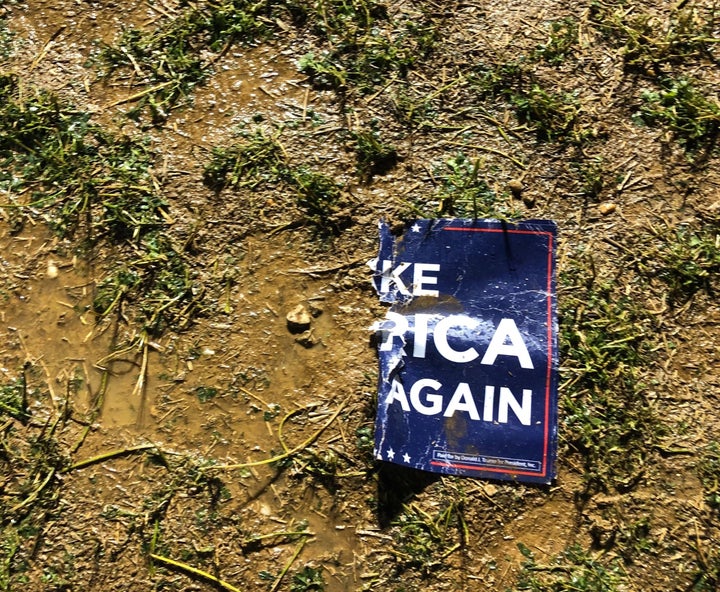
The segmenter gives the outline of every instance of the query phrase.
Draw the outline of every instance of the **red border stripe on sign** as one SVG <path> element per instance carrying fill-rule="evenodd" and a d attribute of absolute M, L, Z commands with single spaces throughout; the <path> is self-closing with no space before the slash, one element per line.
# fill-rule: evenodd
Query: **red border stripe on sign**
<path fill-rule="evenodd" d="M 552 373 L 553 342 L 552 337 L 552 275 L 553 233 L 545 231 L 541 231 L 499 228 L 495 229 L 452 227 L 446 227 L 441 230 L 461 232 L 487 232 L 496 233 L 527 234 L 543 236 L 547 236 L 548 240 L 547 279 L 547 362 L 545 396 L 544 433 L 542 472 L 521 471 L 504 468 L 480 467 L 469 465 L 435 461 L 430 461 L 431 465 L 470 470 L 542 477 L 546 477 L 548 470 L 549 430 L 550 418 L 550 405 Z"/>

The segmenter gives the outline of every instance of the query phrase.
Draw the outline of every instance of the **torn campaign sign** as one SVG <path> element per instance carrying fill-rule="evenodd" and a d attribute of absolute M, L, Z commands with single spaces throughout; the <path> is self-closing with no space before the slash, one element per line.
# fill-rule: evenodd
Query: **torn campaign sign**
<path fill-rule="evenodd" d="M 374 452 L 378 459 L 437 473 L 547 483 L 554 479 L 557 444 L 557 334 L 555 272 L 556 225 L 551 221 L 534 220 L 512 224 L 494 220 L 440 219 L 418 220 L 408 225 L 402 237 L 394 237 L 387 225 L 381 221 L 379 257 L 369 263 L 374 270 L 374 283 L 381 300 L 392 305 L 385 319 L 377 323 L 380 374 Z"/>

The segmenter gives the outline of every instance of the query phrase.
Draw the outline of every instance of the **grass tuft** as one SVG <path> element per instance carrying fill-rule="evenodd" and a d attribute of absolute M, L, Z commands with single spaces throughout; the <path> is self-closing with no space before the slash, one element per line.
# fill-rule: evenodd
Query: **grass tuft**
<path fill-rule="evenodd" d="M 204 170 L 203 178 L 206 185 L 214 190 L 219 191 L 226 187 L 238 188 L 243 186 L 253 190 L 264 183 L 278 178 L 282 173 L 284 162 L 282 151 L 276 136 L 270 136 L 262 130 L 257 130 L 246 138 L 244 142 L 237 143 L 228 148 L 217 147 L 213 149 L 211 162 L 207 164 Z"/>
<path fill-rule="evenodd" d="M 521 215 L 514 207 L 508 194 L 498 195 L 488 184 L 480 173 L 481 165 L 480 159 L 471 159 L 463 153 L 458 153 L 434 168 L 432 174 L 437 188 L 426 200 L 414 200 L 406 204 L 405 217 L 428 217 L 447 216 L 456 217 L 506 219 L 516 218 Z"/>
<path fill-rule="evenodd" d="M 578 23 L 574 18 L 568 17 L 551 22 L 549 26 L 550 30 L 548 41 L 536 49 L 535 56 L 553 65 L 559 65 L 571 54 L 578 41 Z"/>
<path fill-rule="evenodd" d="M 611 561 L 604 563 L 587 552 L 577 545 L 572 545 L 554 559 L 550 564 L 542 565 L 537 563 L 531 550 L 520 542 L 517 546 L 526 558 L 516 589 L 524 591 L 541 592 L 558 592 L 563 591 L 590 592 L 619 592 L 626 589 L 626 576 L 618 561 Z"/>
<path fill-rule="evenodd" d="M 470 216 L 474 218 L 485 217 L 497 217 L 494 208 L 496 201 L 496 195 L 479 175 L 480 163 L 478 159 L 471 160 L 461 153 L 446 160 L 444 170 L 437 171 L 441 182 L 436 194 L 439 204 L 438 208 L 440 215 L 446 215 L 463 217 Z"/>
<path fill-rule="evenodd" d="M 215 58 L 235 42 L 251 43 L 271 33 L 267 18 L 272 12 L 273 3 L 267 1 L 253 2 L 245 0 L 223 0 L 219 2 L 204 2 L 187 4 L 167 17 L 160 19 L 156 27 L 148 29 L 130 28 L 125 30 L 116 43 L 103 46 L 97 57 L 105 77 L 124 76 L 135 86 L 144 86 L 151 90 L 143 95 L 129 113 L 137 118 L 148 108 L 154 123 L 163 123 L 171 109 L 183 102 L 194 87 L 204 81 L 211 71 Z"/>
<path fill-rule="evenodd" d="M 520 93 L 512 95 L 512 102 L 516 109 L 517 116 L 520 122 L 532 126 L 537 136 L 540 141 L 562 141 L 579 139 L 576 127 L 580 111 L 580 104 L 573 94 L 548 92 L 535 83 L 527 93 Z"/>
<path fill-rule="evenodd" d="M 321 592 L 325 590 L 325 581 L 322 575 L 322 567 L 316 568 L 309 565 L 306 565 L 303 569 L 294 574 L 290 588 L 291 592 L 305 592 L 316 591 Z"/>
<path fill-rule="evenodd" d="M 683 225 L 673 230 L 655 233 L 660 242 L 659 248 L 647 257 L 644 272 L 647 276 L 661 281 L 668 288 L 664 298 L 671 306 L 683 304 L 700 290 L 713 294 L 713 282 L 720 270 L 720 234 L 709 227 L 698 230 Z"/>
<path fill-rule="evenodd" d="M 590 490 L 606 491 L 614 488 L 621 491 L 632 489 L 642 475 L 646 458 L 653 444 L 662 434 L 662 427 L 647 399 L 642 370 L 652 360 L 650 337 L 653 333 L 653 320 L 637 296 L 624 289 L 617 280 L 597 277 L 592 259 L 580 260 L 560 274 L 563 295 L 560 314 L 561 356 L 564 361 L 564 381 L 561 387 L 561 407 L 563 411 L 563 435 L 568 446 L 582 455 L 586 483 Z"/>
<path fill-rule="evenodd" d="M 0 386 L 0 418 L 6 416 L 16 418 L 24 421 L 27 417 L 27 394 L 26 390 L 25 377 L 21 377 L 7 384 Z"/>
<path fill-rule="evenodd" d="M 570 166 L 575 172 L 579 179 L 580 189 L 584 197 L 592 199 L 597 199 L 605 186 L 605 164 L 602 157 L 595 157 L 576 162 L 572 162 Z"/>
<path fill-rule="evenodd" d="M 153 157 L 145 143 L 125 137 L 115 137 L 89 122 L 89 115 L 61 102 L 55 95 L 40 90 L 21 97 L 17 78 L 11 75 L 0 76 L 0 162 L 4 163 L 0 176 L 0 187 L 11 194 L 30 193 L 30 202 L 7 204 L 14 206 L 25 206 L 41 213 L 60 236 L 73 235 L 82 224 L 89 238 L 104 234 L 115 240 L 133 237 L 161 222 L 160 209 L 165 205 L 155 190 L 150 170 Z M 90 225 L 84 224 L 89 218 L 95 221 Z"/>
<path fill-rule="evenodd" d="M 643 103 L 639 115 L 640 119 L 648 125 L 663 126 L 669 129 L 688 152 L 703 149 L 710 151 L 715 147 L 720 129 L 720 104 L 705 97 L 695 86 L 691 80 L 684 78 L 677 79 L 662 79 L 660 91 L 643 91 L 642 96 Z"/>
<path fill-rule="evenodd" d="M 0 59 L 6 59 L 12 55 L 14 47 L 14 34 L 7 28 L 7 24 L 5 18 L 0 18 Z"/>
<path fill-rule="evenodd" d="M 467 534 L 467 526 L 464 521 L 462 495 L 450 494 L 443 507 L 432 516 L 414 503 L 404 505 L 400 514 L 393 523 L 394 529 L 395 553 L 400 571 L 411 569 L 418 570 L 425 577 L 441 568 L 446 557 L 460 546 Z"/>
<path fill-rule="evenodd" d="M 105 278 L 99 282 L 93 307 L 98 316 L 108 315 L 123 303 L 136 303 L 144 327 L 154 334 L 161 332 L 180 315 L 187 321 L 188 304 L 193 298 L 184 259 L 160 230 L 166 227 L 166 203 L 161 196 L 152 172 L 154 156 L 147 142 L 129 137 L 116 137 L 90 122 L 90 115 L 63 102 L 55 95 L 42 91 L 20 93 L 15 76 L 0 76 L 0 162 L 4 163 L 0 176 L 0 187 L 10 195 L 10 202 L 1 206 L 22 212 L 24 216 L 42 217 L 59 236 L 79 238 L 89 249 L 104 241 L 128 248 L 132 254 L 123 262 L 114 262 Z"/>
<path fill-rule="evenodd" d="M 511 96 L 521 92 L 533 78 L 528 61 L 522 57 L 515 61 L 489 66 L 484 64 L 474 67 L 470 82 L 473 88 L 480 92 L 483 97 Z"/>
<path fill-rule="evenodd" d="M 700 566 L 695 575 L 691 591 L 694 592 L 716 592 L 720 586 L 720 552 L 715 548 L 709 548 L 707 556 L 703 553 L 698 553 L 701 555 Z"/>
<path fill-rule="evenodd" d="M 243 140 L 227 148 L 215 148 L 210 162 L 205 166 L 204 175 L 205 184 L 219 192 L 225 188 L 257 190 L 269 183 L 283 186 L 295 194 L 294 205 L 302 211 L 303 220 L 323 232 L 338 233 L 347 222 L 337 215 L 342 201 L 343 187 L 328 176 L 302 165 L 293 166 L 289 163 L 276 135 L 271 137 L 262 131 L 256 131 Z"/>
<path fill-rule="evenodd" d="M 688 296 L 701 289 L 712 290 L 711 281 L 720 271 L 720 234 L 707 230 L 694 232 L 681 228 L 677 234 L 677 241 L 672 244 L 667 255 L 667 263 L 661 275 L 670 288 L 670 299 L 674 301 L 679 295 Z"/>
<path fill-rule="evenodd" d="M 394 167 L 398 160 L 398 154 L 396 148 L 382 141 L 380 137 L 379 133 L 376 129 L 370 128 L 352 132 L 356 154 L 357 167 L 358 173 L 362 181 L 369 182 L 373 176 L 385 173 Z"/>
<path fill-rule="evenodd" d="M 309 15 L 313 21 L 313 32 L 318 36 L 323 49 L 318 52 L 310 52 L 300 59 L 298 65 L 316 85 L 343 90 L 350 87 L 365 93 L 391 76 L 403 77 L 411 66 L 431 51 L 435 43 L 435 29 L 426 23 L 427 18 L 422 16 L 419 22 L 406 18 L 391 18 L 384 4 L 375 0 L 330 0 L 316 5 L 314 14 Z"/>
<path fill-rule="evenodd" d="M 665 76 L 667 67 L 683 63 L 692 58 L 696 59 L 704 57 L 714 62 L 714 56 L 718 18 L 717 6 L 713 6 L 698 8 L 691 6 L 672 11 L 668 17 L 662 17 L 647 13 L 637 13 L 623 4 L 595 0 L 591 6 L 590 21 L 608 41 L 613 41 L 621 47 L 626 69 L 653 77 Z"/>
<path fill-rule="evenodd" d="M 341 186 L 324 174 L 311 170 L 304 165 L 288 171 L 288 179 L 294 187 L 297 194 L 297 203 L 304 212 L 308 220 L 318 228 L 329 228 L 334 225 L 333 216 L 337 211 L 341 195 Z"/>

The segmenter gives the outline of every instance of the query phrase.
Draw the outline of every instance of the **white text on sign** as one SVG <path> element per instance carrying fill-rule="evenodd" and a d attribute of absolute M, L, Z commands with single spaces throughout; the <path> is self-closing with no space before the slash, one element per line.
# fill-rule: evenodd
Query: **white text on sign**
<path fill-rule="evenodd" d="M 439 292 L 435 289 L 429 289 L 425 286 L 430 286 L 437 285 L 438 281 L 438 277 L 434 275 L 427 275 L 431 272 L 440 272 L 440 265 L 431 263 L 401 263 L 392 269 L 392 260 L 382 260 L 380 291 L 382 293 L 386 293 L 390 291 L 391 285 L 395 285 L 399 293 L 406 296 L 422 296 L 439 297 Z M 408 285 L 408 280 L 401 276 L 412 267 L 412 283 Z"/>
<path fill-rule="evenodd" d="M 426 358 L 428 343 L 432 342 L 437 352 L 448 361 L 461 364 L 471 362 L 479 358 L 481 353 L 474 344 L 461 350 L 453 347 L 450 342 L 450 335 L 462 335 L 465 344 L 472 343 L 475 334 L 488 344 L 479 363 L 483 365 L 494 365 L 499 357 L 515 358 L 518 368 L 532 370 L 534 366 L 526 344 L 514 320 L 510 318 L 502 318 L 493 330 L 488 342 L 488 327 L 475 318 L 460 314 L 445 316 L 429 314 L 404 315 L 388 311 L 386 319 L 392 323 L 392 327 L 384 326 L 385 334 L 379 347 L 380 351 L 392 351 L 396 339 L 400 339 L 403 346 L 408 333 L 414 335 L 414 343 L 410 353 L 413 358 Z M 397 402 L 405 412 L 414 410 L 424 415 L 437 415 L 441 413 L 445 417 L 451 417 L 457 412 L 466 412 L 471 420 L 502 423 L 507 423 L 510 409 L 522 425 L 531 425 L 532 389 L 523 389 L 520 402 L 509 388 L 500 386 L 497 399 L 495 386 L 485 385 L 483 390 L 482 417 L 470 386 L 467 382 L 459 382 L 449 399 L 442 393 L 443 385 L 435 379 L 423 378 L 411 385 L 408 392 L 398 379 L 393 380 L 387 400 L 387 405 Z"/>

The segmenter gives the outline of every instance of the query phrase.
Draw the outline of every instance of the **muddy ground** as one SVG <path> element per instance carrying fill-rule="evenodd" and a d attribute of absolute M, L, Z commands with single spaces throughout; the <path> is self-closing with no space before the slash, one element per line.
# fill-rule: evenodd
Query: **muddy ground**
<path fill-rule="evenodd" d="M 6 1 L 0 9 L 0 51 L 4 98 L 0 203 L 0 432 L 1 590 L 720 590 L 720 446 L 717 279 L 720 262 L 718 48 L 720 17 L 713 1 L 341 2 L 96 2 Z M 558 477 L 549 487 L 433 476 L 380 463 L 371 453 L 378 362 L 368 327 L 384 315 L 365 263 L 377 253 L 377 221 L 457 215 L 511 219 L 550 218 L 558 223 L 561 375 Z M 313 313 L 309 334 L 289 332 L 285 316 L 300 303 Z M 126 138 L 134 151 L 119 160 L 94 161 L 92 146 L 119 146 Z M 62 154 L 42 161 L 42 146 L 58 141 Z M 73 174 L 93 179 L 93 188 L 74 186 Z M 149 204 L 130 214 L 130 199 Z"/>

